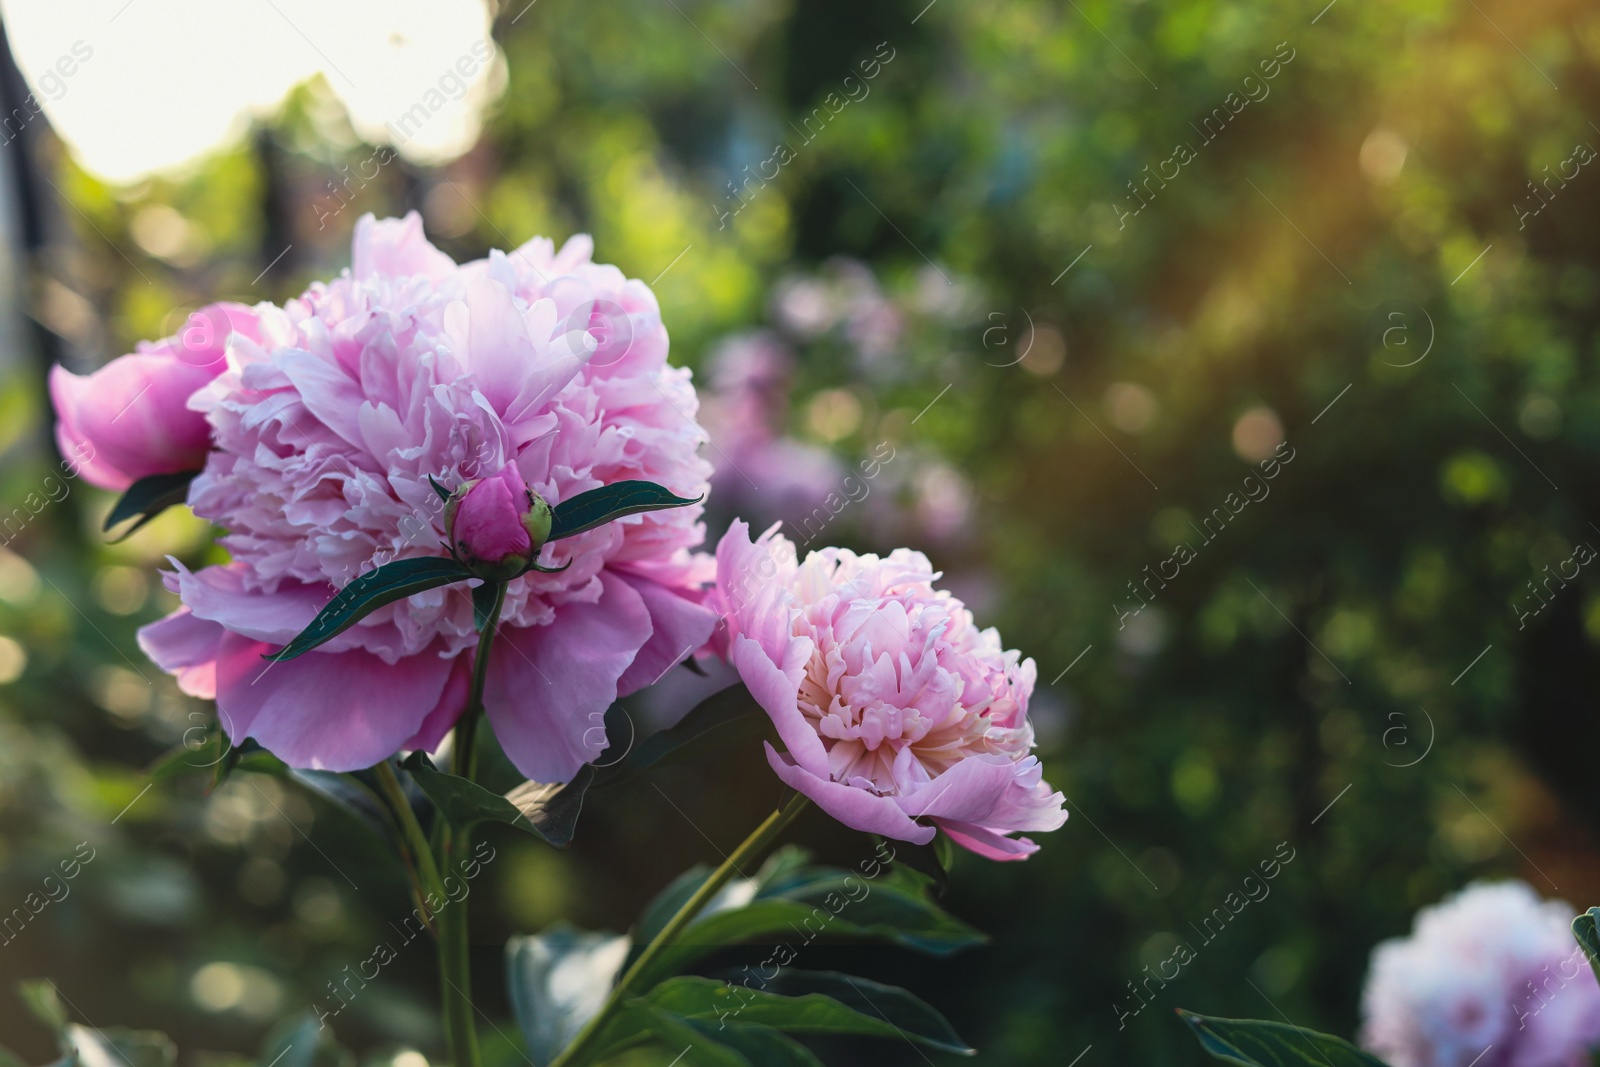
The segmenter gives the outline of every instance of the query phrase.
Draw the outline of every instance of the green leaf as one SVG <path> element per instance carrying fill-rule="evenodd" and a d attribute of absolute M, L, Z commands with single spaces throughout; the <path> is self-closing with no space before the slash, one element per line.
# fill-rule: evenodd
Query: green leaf
<path fill-rule="evenodd" d="M 451 491 L 443 486 L 429 473 L 428 480 L 430 485 L 433 489 L 441 502 L 448 502 L 452 495 Z"/>
<path fill-rule="evenodd" d="M 321 610 L 311 624 L 283 649 L 263 657 L 275 661 L 292 659 L 316 647 L 342 632 L 378 608 L 416 593 L 473 577 L 472 573 L 457 561 L 444 557 L 421 557 L 393 561 L 364 574 L 350 582 Z"/>
<path fill-rule="evenodd" d="M 375 792 L 354 775 L 327 771 L 292 768 L 288 772 L 289 777 L 344 811 L 366 827 L 386 839 L 395 832 L 387 810 Z"/>
<path fill-rule="evenodd" d="M 745 740 L 752 741 L 772 733 L 771 721 L 744 684 L 736 683 L 705 698 L 671 728 L 657 732 L 632 749 L 627 757 L 608 767 L 604 779 L 605 785 L 615 785 L 628 780 L 652 766 L 677 757 L 685 747 L 705 737 L 715 745 L 700 751 L 709 751 Z"/>
<path fill-rule="evenodd" d="M 613 986 L 627 952 L 628 940 L 625 936 L 580 931 L 562 922 L 535 936 L 512 937 L 507 943 L 508 995 L 535 1067 L 544 1067 L 569 1044 L 585 1023 L 597 1012 Z"/>
<path fill-rule="evenodd" d="M 823 1067 L 821 1061 L 805 1046 L 777 1031 L 765 1027 L 733 1022 L 714 1024 L 702 1019 L 686 1019 L 685 1023 L 726 1047 L 742 1054 L 747 1061 L 755 1067 Z"/>
<path fill-rule="evenodd" d="M 1588 911 L 1575 917 L 1571 925 L 1572 932 L 1579 943 L 1596 975 L 1600 979 L 1600 928 L 1597 928 L 1597 921 L 1600 921 L 1600 908 L 1591 907 Z"/>
<path fill-rule="evenodd" d="M 641 480 L 626 480 L 581 493 L 554 507 L 552 526 L 547 542 L 573 536 L 625 516 L 655 510 L 687 506 L 698 503 L 701 498 L 680 498 L 658 484 Z"/>
<path fill-rule="evenodd" d="M 1385 1067 L 1383 1062 L 1340 1038 L 1318 1033 L 1284 1023 L 1255 1020 L 1235 1020 L 1203 1016 L 1179 1009 L 1178 1014 L 1194 1031 L 1204 1050 L 1216 1059 L 1248 1067 Z"/>
<path fill-rule="evenodd" d="M 181 472 L 151 475 L 134 482 L 117 501 L 103 523 L 103 532 L 109 532 L 114 526 L 140 515 L 140 521 L 123 533 L 119 540 L 129 536 L 169 507 L 184 502 L 190 482 L 199 474 L 199 469 Z"/>
<path fill-rule="evenodd" d="M 703 957 L 731 944 L 763 942 L 786 948 L 786 959 L 777 960 L 778 946 L 768 966 L 784 964 L 814 941 L 876 940 L 943 957 L 987 941 L 979 931 L 948 914 L 926 895 L 926 879 L 875 863 L 874 878 L 861 871 L 805 864 L 805 851 L 790 846 L 776 853 L 752 879 L 734 879 L 655 961 L 641 980 L 644 986 L 684 970 Z M 698 866 L 678 878 L 647 907 L 633 936 L 635 946 L 646 944 L 706 878 L 706 869 Z"/>
<path fill-rule="evenodd" d="M 708 1067 L 767 1067 L 767 1062 L 752 1060 L 719 1040 L 722 1035 L 709 1036 L 705 1026 L 660 1009 L 644 1001 L 635 1000 L 628 1003 L 609 1020 L 596 1042 L 595 1060 L 606 1058 L 627 1048 L 648 1042 L 658 1044 L 684 1063 Z"/>
<path fill-rule="evenodd" d="M 677 977 L 656 986 L 645 999 L 659 1008 L 692 1019 L 760 1025 L 792 1033 L 830 1033 L 905 1039 L 947 1052 L 969 1055 L 975 1051 L 962 1040 L 940 1013 L 904 989 L 831 972 L 809 971 L 782 971 L 763 986 L 734 986 L 701 977 Z"/>
<path fill-rule="evenodd" d="M 529 781 L 502 796 L 464 778 L 439 771 L 423 752 L 411 753 L 403 764 L 417 784 L 451 825 L 462 830 L 485 820 L 516 826 L 533 833 L 555 847 L 565 847 L 572 839 L 584 796 L 594 776 L 593 766 L 585 765 L 570 783 L 548 785 Z"/>

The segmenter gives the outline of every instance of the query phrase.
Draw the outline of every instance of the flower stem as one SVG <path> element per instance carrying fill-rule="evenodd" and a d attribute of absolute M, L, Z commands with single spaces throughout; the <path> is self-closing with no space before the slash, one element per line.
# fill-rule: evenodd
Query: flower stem
<path fill-rule="evenodd" d="M 455 1067 L 478 1067 L 479 1053 L 471 994 L 469 926 L 465 896 L 439 915 L 440 982 L 446 1027 L 449 1035 L 452 1061 Z M 453 766 L 456 775 L 471 780 L 475 779 L 477 759 L 476 729 L 484 710 L 483 695 L 489 659 L 505 595 L 505 582 L 495 582 L 493 603 L 482 628 L 474 655 L 473 675 L 467 704 L 455 728 Z M 448 826 L 440 814 L 437 825 L 438 866 L 448 871 L 452 857 L 466 851 L 470 844 L 470 830 Z"/>
<path fill-rule="evenodd" d="M 808 803 L 806 796 L 797 793 L 755 829 L 722 863 L 671 918 L 619 980 L 600 1009 L 588 1022 L 565 1051 L 554 1060 L 549 1067 L 578 1067 L 594 1049 L 606 1022 L 661 954 L 668 948 L 741 868 L 764 852 Z"/>

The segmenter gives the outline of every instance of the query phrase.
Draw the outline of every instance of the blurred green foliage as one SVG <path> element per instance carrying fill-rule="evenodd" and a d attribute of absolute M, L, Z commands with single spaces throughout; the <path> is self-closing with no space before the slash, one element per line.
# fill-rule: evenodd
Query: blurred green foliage
<path fill-rule="evenodd" d="M 1581 908 L 1600 899 L 1600 791 L 1586 755 L 1599 740 L 1600 590 L 1592 573 L 1532 591 L 1578 542 L 1600 543 L 1600 502 L 1586 481 L 1600 465 L 1600 214 L 1592 170 L 1533 190 L 1579 143 L 1600 144 L 1600 11 L 1570 0 L 1409 0 L 1388 4 L 921 2 L 856 5 L 615 0 L 504 11 L 496 28 L 510 83 L 479 147 L 437 172 L 390 162 L 331 218 L 328 186 L 368 157 L 323 85 L 306 86 L 250 141 L 178 178 L 111 190 L 50 151 L 43 164 L 75 208 L 34 270 L 30 306 L 53 333 L 104 358 L 173 329 L 184 311 L 214 298 L 280 299 L 344 266 L 357 213 L 421 210 L 434 240 L 457 257 L 587 230 L 600 258 L 655 284 L 679 361 L 707 372 L 722 337 L 761 327 L 795 354 L 785 430 L 851 465 L 882 439 L 899 449 L 889 518 L 848 511 L 823 538 L 860 548 L 925 547 L 956 590 L 1040 667 L 1035 710 L 1049 779 L 1069 796 L 1071 820 L 1025 865 L 957 860 L 949 906 L 994 942 L 948 964 L 847 947 L 817 952 L 926 997 L 996 1064 L 1120 1063 L 1201 1063 L 1173 1008 L 1276 1019 L 1351 1035 L 1368 951 L 1425 904 L 1476 877 L 1517 875 Z M 197 1064 L 253 1053 L 271 1020 L 303 1007 L 408 909 L 395 861 L 352 820 L 280 778 L 243 774 L 207 798 L 200 775 L 145 788 L 147 763 L 212 718 L 139 655 L 132 632 L 176 603 L 153 576 L 162 556 L 206 557 L 204 525 L 173 513 L 119 546 L 96 533 L 109 499 L 75 482 L 0 555 L 0 907 L 16 906 L 85 841 L 96 857 L 0 954 L 0 979 L 51 976 L 83 1020 L 166 1030 Z M 509 1032 L 498 945 L 558 919 L 615 931 L 682 868 L 740 840 L 778 792 L 754 751 L 676 769 L 592 803 L 566 854 L 507 835 L 473 904 L 480 1005 Z M 335 1026 L 345 1044 L 374 1055 L 438 1047 L 427 948 L 398 959 Z M 39 362 L 0 391 L 0 498 L 14 507 L 55 471 Z M 1284 841 L 1295 852 L 1262 899 L 1207 941 L 1198 925 Z M 894 57 L 808 141 L 802 123 L 883 47 Z M 1132 992 L 1183 941 L 1196 958 L 1118 1028 Z M 54 1046 L 5 993 L 0 1033 L 39 1063 Z M 896 327 L 868 344 L 839 309 L 868 286 Z M 849 863 L 865 842 L 815 818 L 798 835 L 827 858 Z M 1295 455 L 1248 507 L 1227 502 L 1281 439 Z M 827 1050 L 828 1062 L 922 1062 L 908 1047 Z M 928 497 L 944 492 L 960 521 L 926 537 Z M 782 142 L 794 156 L 770 182 L 743 184 Z M 1160 566 L 1182 542 L 1195 554 L 1174 577 Z M 521 1062 L 500 1037 L 495 1062 Z"/>

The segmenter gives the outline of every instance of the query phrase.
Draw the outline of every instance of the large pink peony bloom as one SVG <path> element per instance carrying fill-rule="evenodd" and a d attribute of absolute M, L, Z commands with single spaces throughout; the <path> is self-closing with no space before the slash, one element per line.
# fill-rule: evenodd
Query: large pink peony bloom
<path fill-rule="evenodd" d="M 793 545 L 770 529 L 752 544 L 746 523 L 736 520 L 717 547 L 718 591 L 728 622 L 728 654 L 747 686 L 772 719 L 788 754 L 767 747 L 768 762 L 781 779 L 850 827 L 921 844 L 942 828 L 954 841 L 980 855 L 996 860 L 1023 859 L 1038 847 L 1011 832 L 1056 830 L 1066 820 L 1062 797 L 1043 782 L 1026 710 L 1036 676 L 1033 662 L 1003 649 L 995 629 L 979 631 L 963 603 L 931 586 L 937 576 L 923 554 L 902 548 L 883 558 L 828 547 L 797 563 Z"/>
<path fill-rule="evenodd" d="M 1475 884 L 1443 902 L 1418 913 L 1411 937 L 1383 942 L 1375 949 L 1363 999 L 1362 1045 L 1396 1067 L 1576 1067 L 1589 1064 L 1588 1050 L 1600 1042 L 1600 984 L 1569 930 L 1574 911 L 1562 901 L 1544 901 L 1525 883 Z"/>
<path fill-rule="evenodd" d="M 80 473 L 94 485 L 120 492 L 142 477 L 199 469 L 205 461 L 212 432 L 204 416 L 185 407 L 191 395 L 226 369 L 225 349 L 233 332 L 258 341 L 257 311 L 238 304 L 217 303 L 194 312 L 177 335 L 152 343 L 141 343 L 134 353 L 125 355 L 84 377 L 58 366 L 51 369 L 49 388 L 58 419 L 55 436 L 63 456 L 82 457 Z"/>
<path fill-rule="evenodd" d="M 313 652 L 283 663 L 261 658 L 294 638 L 341 587 L 367 569 L 399 558 L 445 554 L 443 509 L 428 477 L 451 489 L 470 479 L 515 477 L 551 504 L 620 479 L 647 479 L 689 498 L 705 492 L 710 467 L 696 453 L 702 438 L 689 371 L 666 365 L 668 339 L 649 287 L 591 259 L 590 239 L 576 236 L 557 252 L 545 238 L 459 267 L 427 242 L 414 212 L 403 221 L 363 218 L 356 227 L 352 269 L 279 308 L 262 306 L 258 342 L 234 334 L 225 371 L 189 401 L 211 426 L 215 447 L 188 495 L 193 511 L 221 526 L 233 562 L 192 573 L 179 564 L 167 580 L 184 602 L 179 612 L 140 631 L 141 646 L 190 693 L 216 699 L 222 723 L 235 742 L 251 736 L 291 765 L 343 770 L 368 766 L 403 748 L 435 748 L 464 708 L 476 635 L 468 585 L 438 588 L 382 608 Z M 522 772 L 542 782 L 566 781 L 604 749 L 603 713 L 617 696 L 646 686 L 707 640 L 716 621 L 701 591 L 712 574 L 697 506 L 627 517 L 545 547 L 540 561 L 562 573 L 529 573 L 509 582 L 486 687 L 487 712 L 505 752 Z"/>

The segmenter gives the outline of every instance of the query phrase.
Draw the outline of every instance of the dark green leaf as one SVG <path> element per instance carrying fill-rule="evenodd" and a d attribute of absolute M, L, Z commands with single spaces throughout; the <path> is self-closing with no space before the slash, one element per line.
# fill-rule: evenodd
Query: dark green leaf
<path fill-rule="evenodd" d="M 281 661 L 297 657 L 339 634 L 378 608 L 416 593 L 473 577 L 463 565 L 447 557 L 421 557 L 393 561 L 358 577 L 345 586 L 318 614 L 311 624 L 283 649 L 264 658 Z"/>
<path fill-rule="evenodd" d="M 429 483 L 438 497 L 443 502 L 448 502 L 452 494 L 451 491 L 444 487 L 430 474 L 428 478 Z"/>
<path fill-rule="evenodd" d="M 414 752 L 403 762 L 413 779 L 452 826 L 462 830 L 483 821 L 498 822 L 528 830 L 556 847 L 563 847 L 571 842 L 584 794 L 593 778 L 593 768 L 586 764 L 570 783 L 546 785 L 529 781 L 502 796 L 464 778 L 439 771 L 423 752 Z"/>
<path fill-rule="evenodd" d="M 766 1062 L 753 1060 L 723 1043 L 719 1034 L 708 1034 L 711 1028 L 660 1009 L 642 1000 L 635 1000 L 628 1003 L 609 1020 L 596 1042 L 596 1060 L 606 1058 L 632 1046 L 648 1042 L 657 1044 L 684 1063 L 712 1067 L 768 1067 Z"/>
<path fill-rule="evenodd" d="M 660 955 L 642 979 L 644 986 L 689 968 L 696 961 L 727 945 L 756 942 L 788 947 L 783 959 L 770 958 L 769 967 L 786 962 L 814 941 L 877 940 L 941 957 L 986 942 L 983 934 L 945 912 L 926 895 L 926 879 L 873 860 L 854 870 L 807 864 L 805 851 L 791 846 L 776 852 L 752 879 L 735 879 L 702 912 L 673 945 Z M 698 866 L 678 878 L 647 907 L 634 933 L 635 956 L 704 881 L 707 869 Z"/>
<path fill-rule="evenodd" d="M 753 975 L 749 985 L 730 986 L 704 977 L 673 977 L 654 988 L 645 999 L 656 1006 L 687 1018 L 761 1025 L 792 1033 L 831 1033 L 906 1039 L 943 1051 L 971 1055 L 973 1051 L 935 1009 L 903 989 L 831 972 L 783 971 L 764 985 Z"/>
<path fill-rule="evenodd" d="M 753 1067 L 823 1067 L 821 1061 L 805 1046 L 775 1030 L 760 1026 L 732 1022 L 715 1024 L 701 1019 L 687 1019 L 686 1023 L 722 1045 L 742 1054 Z"/>
<path fill-rule="evenodd" d="M 622 936 L 581 931 L 564 924 L 558 924 L 535 936 L 512 937 L 507 944 L 508 991 L 514 1012 L 535 1067 L 544 1067 L 571 1042 L 576 1033 L 596 1012 L 612 988 L 627 951 L 628 939 Z"/>
<path fill-rule="evenodd" d="M 554 507 L 552 526 L 547 542 L 573 536 L 625 516 L 655 510 L 686 506 L 696 503 L 702 498 L 679 498 L 660 485 L 644 480 L 626 480 L 581 493 Z"/>
<path fill-rule="evenodd" d="M 114 526 L 139 515 L 141 520 L 121 536 L 128 536 L 171 506 L 181 503 L 185 500 L 190 482 L 199 474 L 199 469 L 179 472 L 153 475 L 135 481 L 118 500 L 104 521 L 103 531 L 108 533 Z"/>
<path fill-rule="evenodd" d="M 374 792 L 353 776 L 334 772 L 293 768 L 288 771 L 289 777 L 334 804 L 382 837 L 388 838 L 394 829 L 387 811 Z"/>
<path fill-rule="evenodd" d="M 1339 1038 L 1307 1030 L 1285 1023 L 1254 1020 L 1236 1020 L 1202 1016 L 1179 1009 L 1178 1014 L 1194 1031 L 1204 1050 L 1216 1059 L 1248 1067 L 1386 1067 L 1382 1061 Z"/>
<path fill-rule="evenodd" d="M 605 769 L 604 783 L 608 785 L 618 784 L 657 764 L 678 756 L 684 747 L 704 737 L 718 747 L 767 736 L 771 731 L 771 721 L 743 683 L 736 683 L 705 698 L 671 728 L 657 732 L 633 748 L 627 757 Z M 701 751 L 715 750 L 702 747 Z"/>
<path fill-rule="evenodd" d="M 1591 907 L 1588 911 L 1575 917 L 1571 924 L 1572 932 L 1582 948 L 1593 970 L 1600 978 L 1600 927 L 1597 927 L 1597 920 L 1600 920 L 1600 908 Z"/>

